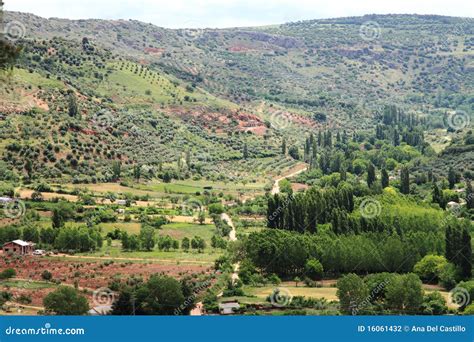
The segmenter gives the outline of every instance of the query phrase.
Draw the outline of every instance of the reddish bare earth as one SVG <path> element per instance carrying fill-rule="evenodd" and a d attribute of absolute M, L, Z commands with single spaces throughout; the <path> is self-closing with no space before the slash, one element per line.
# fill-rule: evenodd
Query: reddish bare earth
<path fill-rule="evenodd" d="M 70 259 L 64 260 L 53 259 L 45 257 L 25 256 L 21 258 L 11 258 L 3 256 L 0 259 L 0 269 L 13 268 L 16 272 L 16 278 L 20 279 L 40 281 L 42 280 L 41 274 L 46 270 L 52 273 L 53 279 L 60 280 L 63 285 L 73 285 L 77 281 L 79 287 L 93 291 L 101 287 L 107 287 L 110 281 L 115 277 L 125 279 L 132 275 L 148 279 L 151 275 L 160 273 L 169 275 L 178 279 L 185 275 L 196 273 L 210 273 L 211 271 L 208 267 L 201 265 L 165 265 L 157 263 L 105 262 L 97 261 L 86 262 L 76 261 Z M 15 296 L 24 293 L 32 296 L 33 302 L 31 305 L 41 305 L 43 297 L 54 289 L 30 289 L 26 286 L 23 288 L 13 288 L 9 289 Z"/>

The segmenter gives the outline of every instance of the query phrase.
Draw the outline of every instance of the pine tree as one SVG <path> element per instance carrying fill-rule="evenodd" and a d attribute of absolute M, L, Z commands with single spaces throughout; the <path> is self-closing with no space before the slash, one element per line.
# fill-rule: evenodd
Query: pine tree
<path fill-rule="evenodd" d="M 74 117 L 76 117 L 78 113 L 78 108 L 76 98 L 73 92 L 69 94 L 68 105 L 68 110 L 69 116 Z"/>
<path fill-rule="evenodd" d="M 185 157 L 187 168 L 190 168 L 191 166 L 191 152 L 188 150 L 186 153 L 186 157 Z"/>
<path fill-rule="evenodd" d="M 449 188 L 452 189 L 453 189 L 456 183 L 456 174 L 453 168 L 451 167 L 450 167 L 448 172 L 448 176 Z"/>
<path fill-rule="evenodd" d="M 317 159 L 317 143 L 313 138 L 312 147 L 312 160 L 314 163 Z"/>
<path fill-rule="evenodd" d="M 381 171 L 381 180 L 382 188 L 386 188 L 389 187 L 389 177 L 388 173 L 384 167 Z"/>
<path fill-rule="evenodd" d="M 284 155 L 286 155 L 287 149 L 286 139 L 283 139 L 281 147 L 282 153 Z"/>
<path fill-rule="evenodd" d="M 395 146 L 399 146 L 400 144 L 400 140 L 399 133 L 397 129 L 394 129 L 393 136 L 393 145 Z"/>
<path fill-rule="evenodd" d="M 342 181 L 346 181 L 347 179 L 347 174 L 346 170 L 347 168 L 344 162 L 341 166 L 340 171 L 340 180 Z"/>
<path fill-rule="evenodd" d="M 407 167 L 403 167 L 401 170 L 400 181 L 400 192 L 403 194 L 409 194 L 410 190 L 409 175 L 409 171 Z"/>
<path fill-rule="evenodd" d="M 28 176 L 28 179 L 31 180 L 33 173 L 33 164 L 31 160 L 32 159 L 27 159 L 24 166 L 26 172 Z"/>
<path fill-rule="evenodd" d="M 462 230 L 461 246 L 460 255 L 459 265 L 461 269 L 462 274 L 465 279 L 470 279 L 472 275 L 472 251 L 471 238 L 468 227 L 464 226 Z"/>
<path fill-rule="evenodd" d="M 119 161 L 114 161 L 112 165 L 113 179 L 115 181 L 116 181 L 120 178 L 121 174 L 121 162 Z"/>
<path fill-rule="evenodd" d="M 306 163 L 309 159 L 310 155 L 310 149 L 311 147 L 309 138 L 306 138 L 305 144 L 304 147 L 304 160 Z"/>
<path fill-rule="evenodd" d="M 466 183 L 466 206 L 468 210 L 470 209 L 474 209 L 474 194 L 471 182 L 469 179 Z"/>
<path fill-rule="evenodd" d="M 432 197 L 432 201 L 433 203 L 437 203 L 441 205 L 442 201 L 443 194 L 442 193 L 436 183 L 433 183 Z"/>
<path fill-rule="evenodd" d="M 270 228 L 276 228 L 276 224 L 275 215 L 276 215 L 275 198 L 270 196 L 268 199 L 267 212 L 267 227 Z"/>
<path fill-rule="evenodd" d="M 428 173 L 428 182 L 433 182 L 433 178 L 434 179 L 432 170 L 429 170 Z"/>
<path fill-rule="evenodd" d="M 141 175 L 141 166 L 139 165 L 135 165 L 133 171 L 134 177 L 137 182 L 139 182 Z"/>
<path fill-rule="evenodd" d="M 367 174 L 367 184 L 370 188 L 372 185 L 376 180 L 375 168 L 373 164 L 371 162 L 368 167 Z"/>
<path fill-rule="evenodd" d="M 461 222 L 454 218 L 448 222 L 445 229 L 445 258 L 460 268 L 462 277 L 466 279 L 471 278 L 472 272 L 472 256 L 471 237 L 469 231 L 470 222 L 468 221 Z"/>
<path fill-rule="evenodd" d="M 247 144 L 244 144 L 243 151 L 243 158 L 246 159 L 247 159 L 249 155 L 248 151 L 248 147 Z"/>

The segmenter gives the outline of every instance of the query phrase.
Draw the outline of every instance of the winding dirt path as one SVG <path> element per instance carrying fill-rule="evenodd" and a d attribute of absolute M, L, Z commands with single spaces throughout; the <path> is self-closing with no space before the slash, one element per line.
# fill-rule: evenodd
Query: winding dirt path
<path fill-rule="evenodd" d="M 296 170 L 291 172 L 288 174 L 276 179 L 275 180 L 271 193 L 272 195 L 280 192 L 279 182 L 284 179 L 290 178 L 307 170 L 309 168 L 304 164 L 300 164 L 302 165 L 298 165 Z M 232 229 L 229 234 L 229 241 L 237 241 L 236 230 L 231 218 L 227 213 L 221 213 L 221 219 L 227 222 L 227 223 Z M 195 308 L 190 311 L 190 316 L 201 316 L 204 314 L 203 303 L 201 302 L 197 302 Z M 238 274 L 240 266 L 239 262 L 233 265 L 234 270 L 231 276 L 233 282 L 237 281 L 239 278 Z M 221 292 L 216 296 L 220 297 L 224 294 Z"/>
<path fill-rule="evenodd" d="M 272 195 L 277 194 L 280 192 L 280 188 L 279 183 L 280 181 L 286 179 L 286 178 L 290 178 L 303 172 L 307 170 L 308 168 L 306 165 L 302 164 L 301 164 L 297 166 L 297 170 L 294 171 L 286 175 L 280 177 L 276 179 L 272 188 L 271 193 Z"/>
<path fill-rule="evenodd" d="M 221 215 L 221 219 L 227 223 L 232 229 L 229 234 L 229 240 L 232 241 L 236 241 L 237 239 L 235 226 L 232 221 L 231 217 L 226 213 L 222 213 Z M 190 315 L 193 316 L 201 316 L 204 314 L 203 303 L 201 302 L 197 302 L 195 308 L 191 309 Z M 234 271 L 231 277 L 233 282 L 235 282 L 239 277 L 238 278 L 238 273 L 240 265 L 240 263 L 237 263 L 233 265 Z M 224 294 L 221 292 L 216 296 L 220 297 Z"/>
<path fill-rule="evenodd" d="M 232 229 L 230 233 L 229 232 L 229 237 L 230 241 L 237 241 L 236 230 L 234 225 L 229 215 L 225 213 L 224 212 L 221 216 L 222 219 L 227 222 L 227 223 Z M 238 272 L 240 267 L 240 263 L 237 263 L 233 265 L 234 269 L 234 271 L 231 277 L 232 277 L 232 281 L 234 282 L 239 279 Z"/>

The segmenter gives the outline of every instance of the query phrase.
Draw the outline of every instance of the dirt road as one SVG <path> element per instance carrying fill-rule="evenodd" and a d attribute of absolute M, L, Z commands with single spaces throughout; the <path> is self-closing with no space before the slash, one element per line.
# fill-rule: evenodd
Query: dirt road
<path fill-rule="evenodd" d="M 308 168 L 307 166 L 302 164 L 303 165 L 299 165 L 297 170 L 293 171 L 288 174 L 283 176 L 276 179 L 272 188 L 271 194 L 273 195 L 279 193 L 280 191 L 280 189 L 279 182 L 284 179 L 289 178 L 290 178 L 303 172 L 307 170 Z"/>

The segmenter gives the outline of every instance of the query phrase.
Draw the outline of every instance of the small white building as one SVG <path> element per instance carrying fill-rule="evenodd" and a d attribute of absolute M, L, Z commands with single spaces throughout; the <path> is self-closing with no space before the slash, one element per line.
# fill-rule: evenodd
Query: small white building
<path fill-rule="evenodd" d="M 13 240 L 15 241 L 8 242 L 4 244 L 2 249 L 4 253 L 9 253 L 22 255 L 31 254 L 33 253 L 35 244 L 31 242 L 27 242 L 22 240 Z"/>

